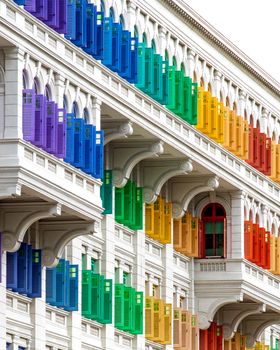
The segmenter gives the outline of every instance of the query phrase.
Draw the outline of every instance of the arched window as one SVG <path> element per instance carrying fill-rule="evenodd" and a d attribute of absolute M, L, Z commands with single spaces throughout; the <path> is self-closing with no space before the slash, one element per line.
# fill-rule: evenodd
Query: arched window
<path fill-rule="evenodd" d="M 68 101 L 66 95 L 64 95 L 63 98 L 63 107 L 66 111 L 67 113 L 68 111 Z"/>
<path fill-rule="evenodd" d="M 36 78 L 35 77 L 33 85 L 33 89 L 34 89 L 36 94 L 39 94 L 40 92 L 40 84 L 38 79 Z"/>
<path fill-rule="evenodd" d="M 51 101 L 52 99 L 50 86 L 48 85 L 46 85 L 45 90 L 45 94 L 47 101 Z"/>
<path fill-rule="evenodd" d="M 202 244 L 204 244 L 204 257 L 225 257 L 226 253 L 226 233 L 226 214 L 224 208 L 220 204 L 216 203 L 211 203 L 204 208 L 202 213 L 203 235 L 204 238 Z"/>
<path fill-rule="evenodd" d="M 26 70 L 24 68 L 23 73 L 23 89 L 27 89 L 29 84 L 28 83 L 28 75 Z"/>
<path fill-rule="evenodd" d="M 90 120 L 89 119 L 89 113 L 87 108 L 84 108 L 83 113 L 83 117 L 85 124 L 89 124 Z"/>

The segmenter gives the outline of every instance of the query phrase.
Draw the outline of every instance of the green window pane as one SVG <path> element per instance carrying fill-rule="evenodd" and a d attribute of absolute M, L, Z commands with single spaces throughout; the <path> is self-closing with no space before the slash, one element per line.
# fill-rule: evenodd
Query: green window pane
<path fill-rule="evenodd" d="M 218 234 L 220 234 L 224 232 L 224 222 L 216 222 L 215 225 L 215 232 Z"/>
<path fill-rule="evenodd" d="M 206 222 L 205 225 L 205 232 L 206 236 L 208 234 L 213 234 L 214 232 L 214 224 L 211 222 Z"/>

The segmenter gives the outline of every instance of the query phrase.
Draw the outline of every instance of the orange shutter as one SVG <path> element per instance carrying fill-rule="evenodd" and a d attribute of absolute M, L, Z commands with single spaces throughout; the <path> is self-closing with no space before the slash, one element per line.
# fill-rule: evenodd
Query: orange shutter
<path fill-rule="evenodd" d="M 150 297 L 146 297 L 145 300 L 145 337 L 152 340 L 154 337 L 154 298 Z"/>
<path fill-rule="evenodd" d="M 154 228 L 154 204 L 145 204 L 145 233 L 150 236 L 152 237 L 153 236 Z"/>
<path fill-rule="evenodd" d="M 173 222 L 173 248 L 177 250 L 181 248 L 182 244 L 182 220 L 180 219 L 174 219 Z"/>

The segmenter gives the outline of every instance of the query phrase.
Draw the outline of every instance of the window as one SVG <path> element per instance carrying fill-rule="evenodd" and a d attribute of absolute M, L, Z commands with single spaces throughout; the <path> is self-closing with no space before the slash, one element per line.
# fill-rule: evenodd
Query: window
<path fill-rule="evenodd" d="M 82 269 L 85 270 L 86 270 L 87 266 L 87 255 L 86 254 L 82 254 Z"/>
<path fill-rule="evenodd" d="M 153 284 L 152 289 L 152 296 L 156 298 L 160 298 L 160 292 L 159 285 L 157 285 Z"/>
<path fill-rule="evenodd" d="M 91 271 L 95 272 L 93 273 L 98 273 L 97 260 L 93 258 L 91 258 Z"/>
<path fill-rule="evenodd" d="M 127 272 L 123 272 L 123 284 L 126 286 L 131 286 L 131 274 Z"/>
<path fill-rule="evenodd" d="M 12 344 L 10 343 L 6 343 L 6 350 L 12 350 Z"/>
<path fill-rule="evenodd" d="M 78 118 L 79 116 L 79 110 L 77 102 L 73 102 L 72 110 L 72 114 L 73 113 L 75 118 Z"/>
<path fill-rule="evenodd" d="M 225 236 L 226 222 L 226 217 L 224 208 L 218 203 L 214 203 L 206 206 L 203 211 L 202 215 L 203 231 L 203 237 L 202 244 L 204 244 L 204 257 L 225 257 L 225 242 L 226 234 Z"/>

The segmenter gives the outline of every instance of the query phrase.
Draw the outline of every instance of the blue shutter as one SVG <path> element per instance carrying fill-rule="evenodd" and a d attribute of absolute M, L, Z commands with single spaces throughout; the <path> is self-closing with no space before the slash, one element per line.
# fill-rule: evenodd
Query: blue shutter
<path fill-rule="evenodd" d="M 103 40 L 103 56 L 101 59 L 103 64 L 110 67 L 111 66 L 112 66 L 112 48 L 113 28 L 112 18 L 108 17 L 104 19 L 104 23 Z"/>
<path fill-rule="evenodd" d="M 96 15 L 96 41 L 95 52 L 94 57 L 98 60 L 102 60 L 103 58 L 103 45 L 104 27 L 104 12 L 97 12 Z"/>
<path fill-rule="evenodd" d="M 56 300 L 54 304 L 56 306 L 61 307 L 65 307 L 67 299 L 68 287 L 68 278 L 67 271 L 69 264 L 69 262 L 64 259 L 60 259 L 60 260 L 56 268 Z"/>
<path fill-rule="evenodd" d="M 31 245 L 27 245 L 27 285 L 26 290 L 24 293 L 28 295 L 32 292 L 32 280 L 33 276 L 32 272 L 32 247 Z"/>
<path fill-rule="evenodd" d="M 94 176 L 95 172 L 96 164 L 96 130 L 95 126 L 91 125 L 85 125 L 84 130 L 84 140 L 85 146 L 84 144 L 85 152 L 85 165 L 83 170 L 87 173 Z"/>
<path fill-rule="evenodd" d="M 47 102 L 46 105 L 46 146 L 45 150 L 50 153 L 56 153 L 57 145 L 57 135 L 56 137 L 57 131 L 57 104 L 54 102 Z"/>
<path fill-rule="evenodd" d="M 66 153 L 66 113 L 65 109 L 57 109 L 56 124 L 57 122 L 56 131 L 57 129 L 56 139 L 56 143 L 57 147 L 55 152 L 54 154 L 59 158 L 64 158 Z"/>
<path fill-rule="evenodd" d="M 103 179 L 104 167 L 104 131 L 96 131 L 96 167 L 94 177 L 98 178 Z"/>
<path fill-rule="evenodd" d="M 119 73 L 123 78 L 128 79 L 131 77 L 131 35 L 129 31 L 125 30 L 123 30 L 121 34 L 121 68 Z"/>
<path fill-rule="evenodd" d="M 137 71 L 138 67 L 137 68 L 138 62 L 138 38 L 131 38 L 130 41 L 130 54 L 131 60 L 130 75 L 127 80 L 131 83 L 132 83 L 136 84 L 138 79 L 138 75 Z"/>
<path fill-rule="evenodd" d="M 84 168 L 85 162 L 84 141 L 84 119 L 80 118 L 75 118 L 74 121 L 74 160 L 72 165 L 73 165 L 79 168 Z"/>
<path fill-rule="evenodd" d="M 42 259 L 41 250 L 39 249 L 33 249 L 32 252 L 32 286 L 31 290 L 28 295 L 29 297 L 34 298 L 39 298 L 41 297 L 42 287 Z"/>
<path fill-rule="evenodd" d="M 43 21 L 47 20 L 48 16 L 48 0 L 36 0 L 36 11 L 32 14 L 35 16 L 39 19 Z"/>
<path fill-rule="evenodd" d="M 58 3 L 58 15 L 56 31 L 61 34 L 65 34 L 67 31 L 67 13 L 66 0 L 59 0 Z"/>
<path fill-rule="evenodd" d="M 93 55 L 94 55 L 95 51 L 97 32 L 96 31 L 96 7 L 92 4 L 87 4 L 86 9 L 86 46 L 84 49 L 88 54 Z"/>
<path fill-rule="evenodd" d="M 122 25 L 118 23 L 113 23 L 112 36 L 112 53 L 111 51 L 112 59 L 112 64 L 111 69 L 116 72 L 118 72 L 118 73 L 122 71 Z"/>
<path fill-rule="evenodd" d="M 67 39 L 72 40 L 70 39 L 75 40 L 76 38 L 76 0 L 67 0 L 67 32 L 65 36 Z"/>
<path fill-rule="evenodd" d="M 74 160 L 74 117 L 75 116 L 72 112 L 71 114 L 67 114 L 66 119 L 66 154 L 65 161 L 71 164 L 73 164 Z"/>
<path fill-rule="evenodd" d="M 25 1 L 27 0 L 14 0 L 15 3 L 22 6 L 23 5 L 25 5 Z"/>
<path fill-rule="evenodd" d="M 56 299 L 56 268 L 47 268 L 46 271 L 46 302 L 52 305 L 55 305 Z"/>
<path fill-rule="evenodd" d="M 16 290 L 17 288 L 17 256 L 18 258 L 17 252 L 12 253 L 8 252 L 7 251 L 6 258 L 6 287 L 9 289 Z"/>
<path fill-rule="evenodd" d="M 18 257 L 17 258 L 17 287 L 13 290 L 16 292 L 22 293 L 26 293 L 27 292 L 28 274 L 28 246 L 26 243 L 22 243 L 18 251 L 17 252 Z"/>
<path fill-rule="evenodd" d="M 65 310 L 70 311 L 77 311 L 78 309 L 78 265 L 69 265 L 67 269 L 68 278 L 67 299 L 65 307 Z"/>
<path fill-rule="evenodd" d="M 86 1 L 84 0 L 76 0 L 76 38 L 71 40 L 73 43 L 81 48 L 86 47 L 87 42 L 86 33 L 87 35 L 86 18 Z"/>
<path fill-rule="evenodd" d="M 36 0 L 25 0 L 24 3 L 24 7 L 26 11 L 31 12 L 35 12 L 36 10 Z"/>
<path fill-rule="evenodd" d="M 45 107 L 46 101 L 46 97 L 43 95 L 36 95 L 35 100 L 35 138 L 34 143 L 36 146 L 44 148 L 46 143 L 46 120 L 45 113 L 46 109 Z"/>

